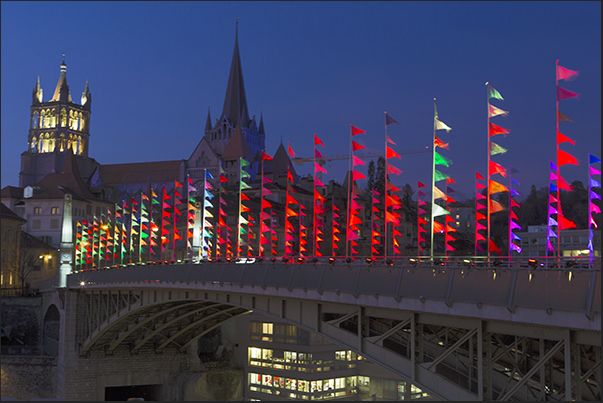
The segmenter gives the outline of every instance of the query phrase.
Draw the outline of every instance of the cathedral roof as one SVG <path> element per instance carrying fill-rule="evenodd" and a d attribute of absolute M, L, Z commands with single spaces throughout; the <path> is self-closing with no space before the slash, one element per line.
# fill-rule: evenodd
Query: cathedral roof
<path fill-rule="evenodd" d="M 53 96 L 50 102 L 60 101 L 65 102 L 72 102 L 71 95 L 70 95 L 66 77 L 66 69 L 67 67 L 63 57 L 63 61 L 60 67 L 61 71 L 58 83 Z"/>
<path fill-rule="evenodd" d="M 237 159 L 240 157 L 250 160 L 253 158 L 253 154 L 249 146 L 242 133 L 240 125 L 237 125 L 232 134 L 226 146 L 222 155 L 222 160 L 232 160 Z"/>
<path fill-rule="evenodd" d="M 282 175 L 286 175 L 288 165 L 292 175 L 295 177 L 297 175 L 288 155 L 282 143 L 281 143 L 278 148 L 271 162 L 271 166 L 273 173 L 278 176 Z"/>
<path fill-rule="evenodd" d="M 238 24 L 235 39 L 235 44 L 226 93 L 222 114 L 219 120 L 220 122 L 226 117 L 235 128 L 237 124 L 243 127 L 248 127 L 249 118 L 241 64 L 238 45 Z"/>
<path fill-rule="evenodd" d="M 178 160 L 164 161 L 118 164 L 100 165 L 100 173 L 103 180 L 103 185 L 111 185 L 155 182 L 165 182 L 173 180 L 179 180 L 180 174 L 180 168 L 182 161 Z"/>
<path fill-rule="evenodd" d="M 42 190 L 39 192 L 34 192 L 32 198 L 39 199 L 56 199 L 63 198 L 64 194 L 69 193 L 73 195 L 74 199 L 87 200 L 94 200 L 97 198 L 90 190 L 88 186 L 81 177 L 76 159 L 72 152 L 68 152 L 63 167 L 60 173 L 52 173 L 47 175 L 38 182 L 35 186 Z"/>

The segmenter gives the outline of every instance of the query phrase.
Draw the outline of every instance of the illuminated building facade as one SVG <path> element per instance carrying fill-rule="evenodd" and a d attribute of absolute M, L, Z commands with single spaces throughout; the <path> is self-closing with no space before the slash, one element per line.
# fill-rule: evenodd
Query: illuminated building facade
<path fill-rule="evenodd" d="M 91 94 L 87 83 L 81 97 L 81 104 L 77 104 L 72 100 L 69 90 L 66 73 L 67 68 L 64 58 L 60 68 L 60 76 L 52 98 L 48 102 L 43 102 L 43 91 L 40 85 L 39 76 L 34 88 L 30 110 L 30 120 L 27 150 L 21 154 L 21 169 L 19 175 L 19 187 L 33 186 L 45 176 L 51 173 L 59 172 L 63 166 L 68 153 L 75 155 L 83 177 L 86 181 L 98 165 L 95 160 L 88 156 L 89 148 L 91 101 Z"/>
<path fill-rule="evenodd" d="M 429 395 L 413 385 L 398 378 L 386 370 L 368 361 L 351 350 L 346 350 L 315 334 L 295 326 L 273 320 L 260 315 L 250 314 L 236 319 L 232 326 L 233 344 L 238 345 L 236 359 L 245 367 L 244 388 L 244 396 L 246 400 L 278 401 L 287 400 L 342 400 L 347 401 L 370 400 L 389 400 L 432 399 Z"/>

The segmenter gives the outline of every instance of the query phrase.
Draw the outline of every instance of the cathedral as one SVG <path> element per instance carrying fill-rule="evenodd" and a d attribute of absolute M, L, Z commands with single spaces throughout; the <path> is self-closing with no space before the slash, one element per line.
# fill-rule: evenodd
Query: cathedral
<path fill-rule="evenodd" d="M 203 188 L 203 183 L 208 176 L 219 177 L 220 172 L 237 182 L 238 160 L 243 158 L 250 162 L 251 180 L 256 182 L 265 146 L 265 135 L 263 117 L 257 123 L 255 116 L 250 117 L 246 96 L 238 39 L 238 26 L 235 31 L 234 47 L 222 112 L 213 124 L 209 111 L 201 139 L 188 157 L 178 160 L 114 164 L 101 164 L 90 156 L 90 125 L 92 96 L 87 81 L 79 104 L 72 99 L 67 81 L 67 67 L 64 56 L 60 68 L 59 79 L 51 99 L 45 103 L 39 77 L 33 90 L 27 150 L 22 153 L 18 187 L 7 186 L 2 191 L 2 203 L 28 221 L 24 230 L 58 247 L 61 236 L 61 226 L 56 223 L 57 215 L 62 214 L 64 194 L 73 194 L 73 220 L 96 216 L 105 208 L 134 195 L 164 188 L 168 192 L 173 190 L 176 183 L 192 182 L 198 190 Z M 298 178 L 282 143 L 272 161 L 266 162 L 263 172 L 274 180 L 285 177 L 289 166 L 293 175 Z M 273 198 L 279 199 L 278 190 Z"/>

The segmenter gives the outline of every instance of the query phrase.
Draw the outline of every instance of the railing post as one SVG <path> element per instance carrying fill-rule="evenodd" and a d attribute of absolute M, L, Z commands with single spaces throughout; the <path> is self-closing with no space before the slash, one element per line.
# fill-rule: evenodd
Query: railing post
<path fill-rule="evenodd" d="M 517 279 L 518 273 L 518 268 L 514 269 L 513 277 L 509 294 L 508 304 L 507 309 L 512 313 L 514 312 L 515 306 L 513 303 L 514 296 Z"/>
<path fill-rule="evenodd" d="M 360 274 L 361 266 L 358 266 L 357 276 L 356 276 L 354 288 L 353 293 L 354 298 L 358 298 L 358 289 Z"/>
<path fill-rule="evenodd" d="M 295 266 L 293 263 L 291 266 L 291 271 L 289 280 L 287 288 L 287 289 L 290 293 L 292 291 L 292 287 L 291 286 L 294 273 L 295 267 Z"/>
<path fill-rule="evenodd" d="M 321 275 L 318 286 L 318 291 L 319 295 L 322 295 L 323 292 L 322 287 L 325 270 L 326 265 L 323 264 L 322 269 Z"/>
<path fill-rule="evenodd" d="M 587 317 L 589 320 L 593 320 L 593 301 L 595 292 L 597 271 L 593 271 L 591 274 L 591 278 L 589 286 L 588 294 L 587 299 L 587 304 L 585 313 Z"/>
<path fill-rule="evenodd" d="M 402 265 L 400 269 L 395 293 L 395 297 L 394 297 L 397 302 L 400 302 L 401 298 L 400 294 L 399 294 L 401 286 L 401 282 L 404 270 L 404 266 Z"/>
<path fill-rule="evenodd" d="M 456 269 L 455 268 L 451 268 L 452 272 L 450 276 L 448 285 L 445 303 L 448 307 L 452 307 L 452 303 L 450 299 L 453 282 Z"/>

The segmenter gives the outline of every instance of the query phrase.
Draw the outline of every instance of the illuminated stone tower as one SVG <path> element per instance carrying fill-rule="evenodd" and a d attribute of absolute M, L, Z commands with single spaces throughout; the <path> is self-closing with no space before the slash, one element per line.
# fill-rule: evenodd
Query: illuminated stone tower
<path fill-rule="evenodd" d="M 235 35 L 235 43 L 232 61 L 225 97 L 223 109 L 220 117 L 212 128 L 209 112 L 205 130 L 205 136 L 207 141 L 216 152 L 221 155 L 224 151 L 232 134 L 237 125 L 241 126 L 242 134 L 249 146 L 253 154 L 256 155 L 264 148 L 265 134 L 259 130 L 254 117 L 250 119 L 247 103 L 238 44 L 238 24 Z"/>
<path fill-rule="evenodd" d="M 23 188 L 28 185 L 32 186 L 49 173 L 60 172 L 68 152 L 75 155 L 82 177 L 86 180 L 91 175 L 97 164 L 95 160 L 88 157 L 90 115 L 91 111 L 91 95 L 87 82 L 81 98 L 81 106 L 72 101 L 67 82 L 66 71 L 67 67 L 63 56 L 63 61 L 60 67 L 60 76 L 52 98 L 47 102 L 43 102 L 43 93 L 40 83 L 39 76 L 33 91 L 28 140 L 28 149 L 21 156 L 21 169 L 19 175 L 19 186 Z"/>

